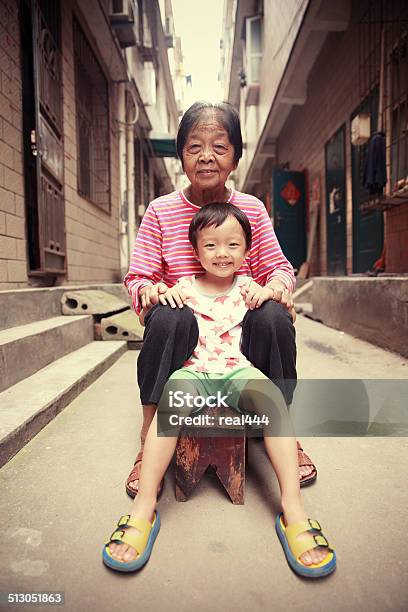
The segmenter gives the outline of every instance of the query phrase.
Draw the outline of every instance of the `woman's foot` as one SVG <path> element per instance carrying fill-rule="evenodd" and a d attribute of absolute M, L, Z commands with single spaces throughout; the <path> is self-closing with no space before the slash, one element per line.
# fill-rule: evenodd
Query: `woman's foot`
<path fill-rule="evenodd" d="M 140 442 L 141 440 L 140 450 L 137 455 L 132 469 L 125 483 L 126 491 L 130 497 L 134 498 L 138 494 L 138 490 L 143 454 L 144 446 L 147 434 L 153 419 L 156 412 L 156 405 L 152 404 L 150 405 L 143 405 L 143 422 L 140 434 Z M 163 487 L 163 480 L 158 488 L 158 496 L 161 492 Z"/>
<path fill-rule="evenodd" d="M 316 467 L 313 462 L 310 458 L 304 451 L 299 442 L 297 441 L 298 462 L 299 468 L 299 472 L 300 486 L 304 486 L 310 484 L 316 480 L 317 475 L 317 471 Z"/>
<path fill-rule="evenodd" d="M 137 497 L 134 503 L 130 514 L 131 518 L 147 519 L 150 523 L 153 523 L 156 506 L 156 499 L 141 502 L 139 498 Z M 126 544 L 121 544 L 110 542 L 109 547 L 111 555 L 115 560 L 126 563 L 135 560 L 138 556 L 137 550 Z M 126 530 L 129 534 L 133 533 L 140 534 L 139 530 L 134 527 L 127 527 Z"/>
<path fill-rule="evenodd" d="M 285 526 L 291 525 L 298 522 L 307 521 L 308 519 L 300 497 L 298 499 L 282 500 L 282 508 Z M 302 563 L 307 566 L 321 563 L 326 557 L 329 551 L 328 547 L 318 547 L 304 552 L 299 558 Z M 309 534 L 310 537 L 310 532 L 305 532 L 297 535 L 298 540 L 306 539 Z"/>

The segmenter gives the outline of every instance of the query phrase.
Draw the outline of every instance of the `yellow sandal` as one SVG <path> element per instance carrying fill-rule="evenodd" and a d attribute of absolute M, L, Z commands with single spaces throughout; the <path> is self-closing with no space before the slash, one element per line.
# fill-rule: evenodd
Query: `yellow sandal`
<path fill-rule="evenodd" d="M 276 518 L 275 526 L 277 534 L 284 550 L 289 566 L 298 574 L 304 577 L 316 578 L 328 575 L 334 571 L 336 567 L 336 555 L 334 550 L 330 548 L 327 540 L 323 534 L 319 522 L 313 519 L 310 519 L 285 526 L 282 512 Z M 318 564 L 304 565 L 300 560 L 300 556 L 305 552 L 320 547 L 326 547 L 329 549 L 325 559 Z M 307 537 L 298 540 L 297 536 L 308 531 Z"/>
<path fill-rule="evenodd" d="M 118 521 L 117 528 L 112 534 L 109 540 L 105 545 L 103 551 L 103 563 L 112 569 L 123 572 L 131 572 L 139 569 L 146 564 L 150 557 L 154 543 L 160 529 L 160 517 L 157 509 L 152 523 L 145 519 L 134 518 L 129 515 L 122 516 Z M 114 559 L 111 555 L 109 547 L 110 542 L 127 544 L 136 550 L 139 556 L 135 559 L 129 562 L 125 562 Z M 133 527 L 139 530 L 140 533 L 127 533 L 129 527 Z"/>

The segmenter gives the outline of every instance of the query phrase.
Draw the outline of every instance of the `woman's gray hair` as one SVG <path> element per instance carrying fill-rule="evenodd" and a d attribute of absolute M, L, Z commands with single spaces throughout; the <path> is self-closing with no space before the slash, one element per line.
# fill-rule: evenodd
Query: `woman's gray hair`
<path fill-rule="evenodd" d="M 183 150 L 188 137 L 193 127 L 197 125 L 203 117 L 208 116 L 209 112 L 213 111 L 215 118 L 224 128 L 234 149 L 234 162 L 237 163 L 242 156 L 242 152 L 243 146 L 239 115 L 234 106 L 227 102 L 217 103 L 214 104 L 206 101 L 197 101 L 184 113 L 179 126 L 176 142 L 177 148 L 177 153 L 183 165 Z"/>

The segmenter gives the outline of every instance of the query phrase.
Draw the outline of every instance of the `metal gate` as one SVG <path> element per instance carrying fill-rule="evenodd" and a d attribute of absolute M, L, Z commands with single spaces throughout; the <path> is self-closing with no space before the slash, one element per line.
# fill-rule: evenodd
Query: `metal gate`
<path fill-rule="evenodd" d="M 64 157 L 62 136 L 61 21 L 59 0 L 22 0 L 21 4 L 23 93 L 24 169 L 29 251 L 29 275 L 47 275 L 64 274 L 66 270 L 65 213 L 63 188 L 64 178 Z"/>

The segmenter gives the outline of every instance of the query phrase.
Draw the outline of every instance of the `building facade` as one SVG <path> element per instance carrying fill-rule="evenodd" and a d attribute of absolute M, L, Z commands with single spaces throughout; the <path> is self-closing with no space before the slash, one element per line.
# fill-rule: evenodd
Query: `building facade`
<path fill-rule="evenodd" d="M 311 273 L 317 275 L 345 275 L 365 273 L 376 265 L 378 269 L 397 274 L 408 273 L 408 163 L 407 96 L 408 92 L 407 29 L 408 5 L 400 0 L 366 0 L 359 2 L 348 0 L 263 0 L 225 1 L 224 75 L 225 97 L 240 110 L 244 140 L 244 155 L 236 174 L 237 187 L 261 197 L 270 211 L 282 248 L 297 269 L 308 258 L 311 262 Z M 373 178 L 385 168 L 385 175 L 379 186 Z"/>
<path fill-rule="evenodd" d="M 36 286 L 66 285 L 121 281 L 127 267 L 139 221 L 150 199 L 173 189 L 180 164 L 163 146 L 177 131 L 179 112 L 175 97 L 168 54 L 174 43 L 170 3 L 166 2 L 163 15 L 157 1 L 136 0 L 75 2 L 71 0 L 0 0 L 0 43 L 0 290 Z"/>

